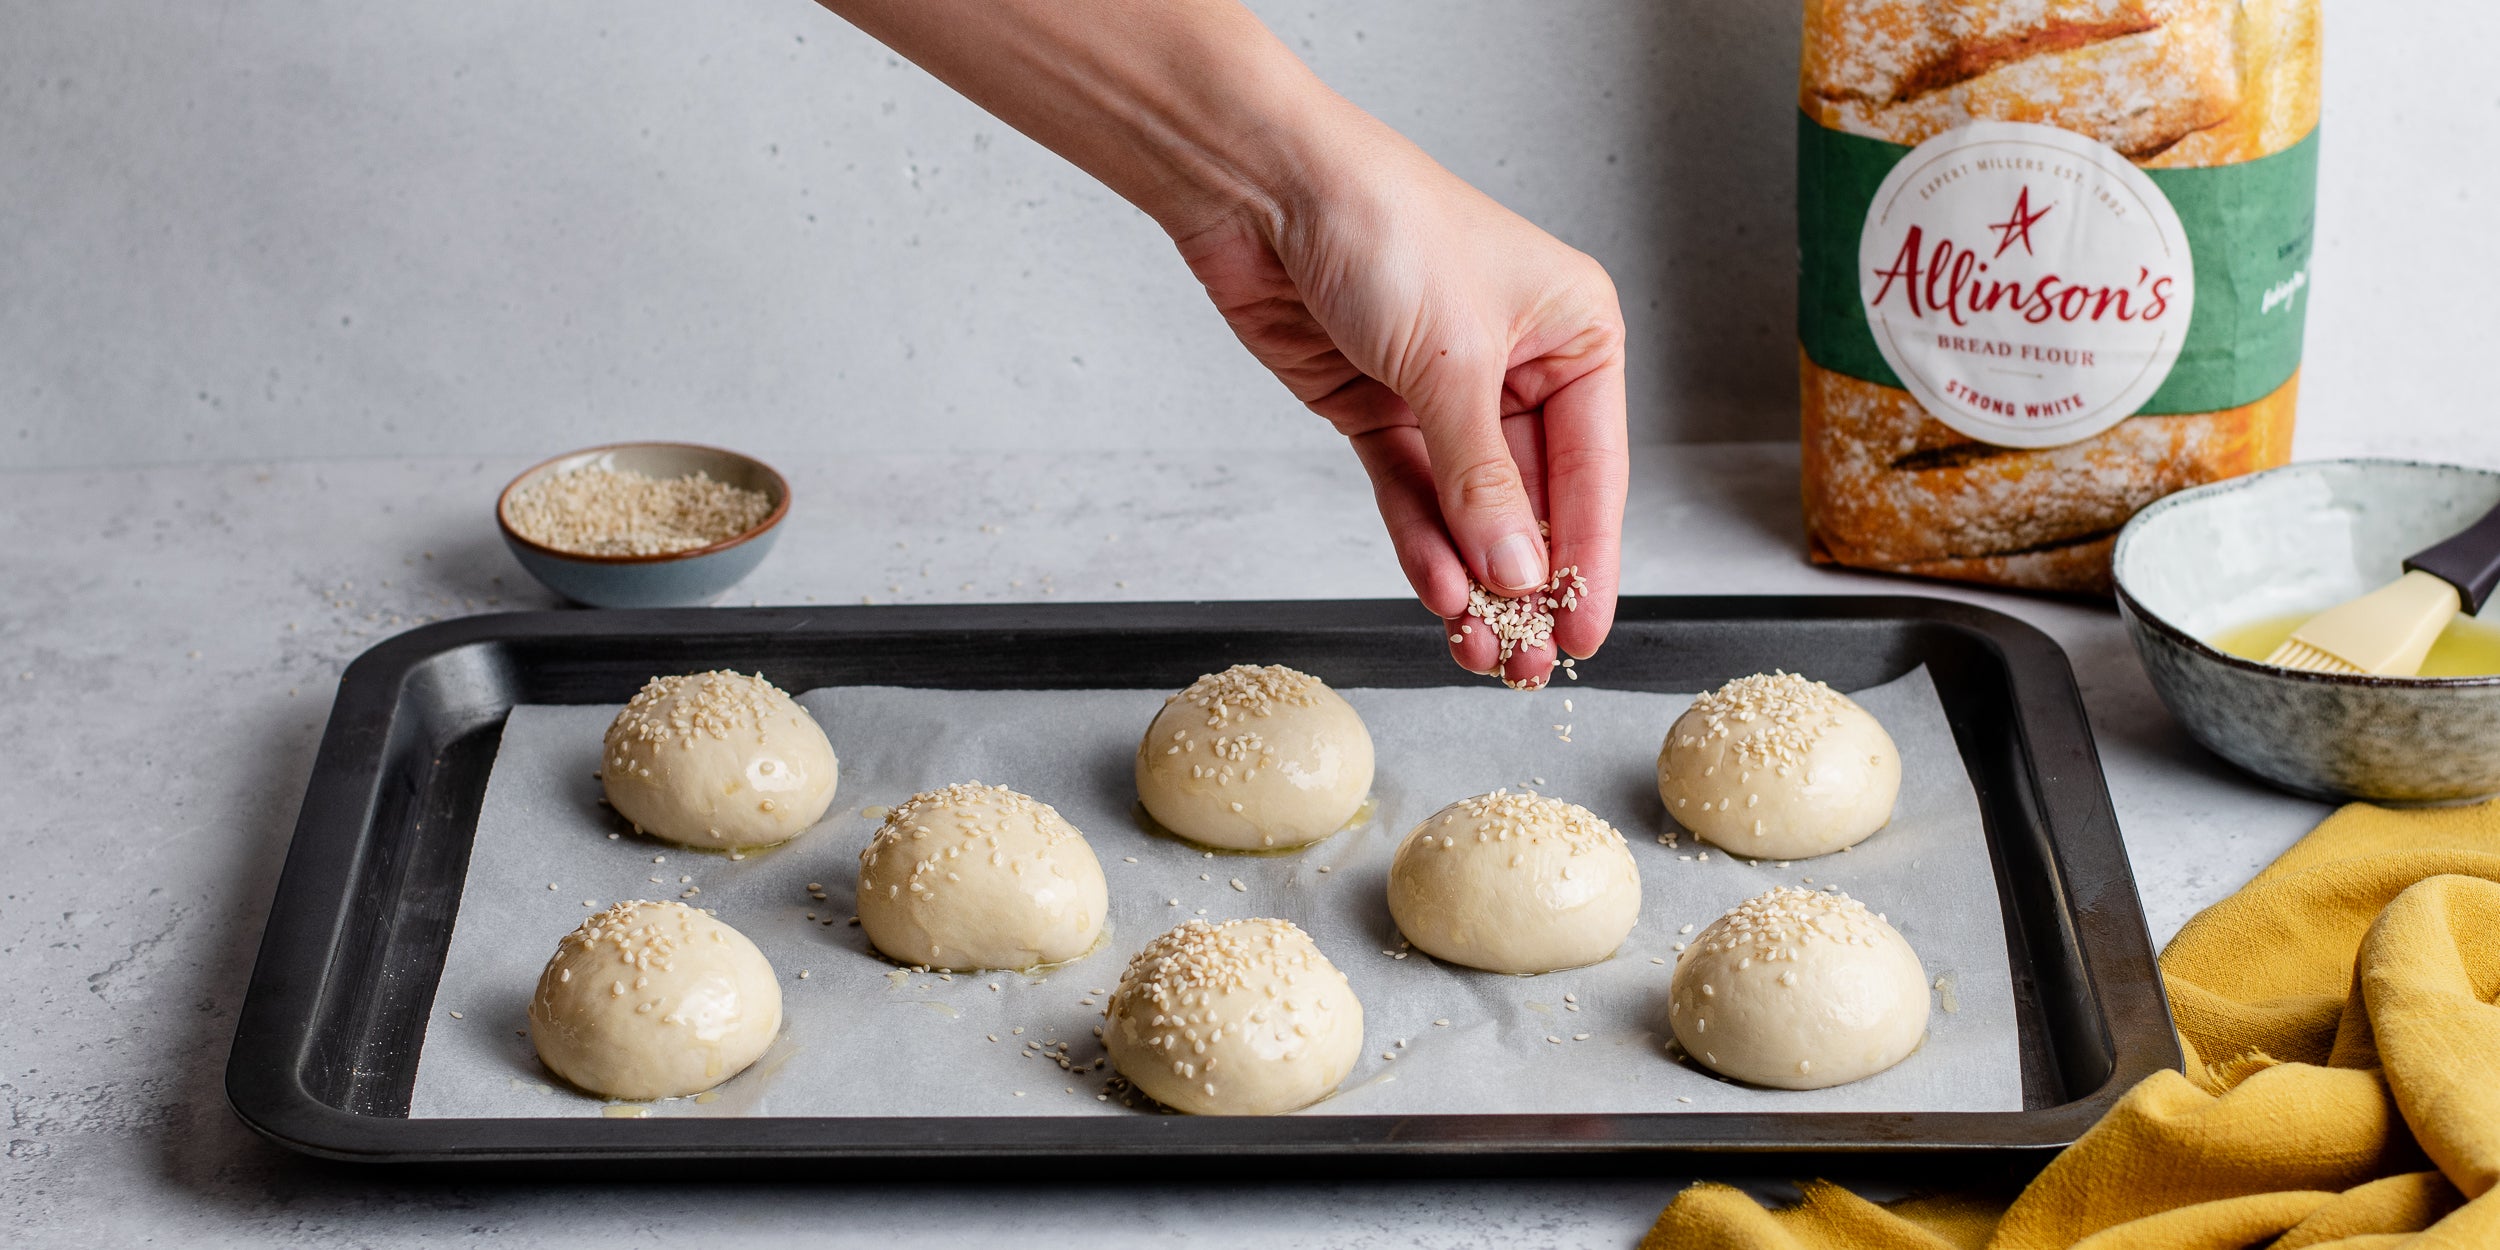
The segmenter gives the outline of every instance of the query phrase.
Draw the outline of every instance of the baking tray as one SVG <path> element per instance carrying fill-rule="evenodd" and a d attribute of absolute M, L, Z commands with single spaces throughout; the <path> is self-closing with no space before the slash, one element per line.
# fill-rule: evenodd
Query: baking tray
<path fill-rule="evenodd" d="M 2139 1078 L 2180 1061 L 2146 925 L 2069 664 L 2051 639 L 2010 616 L 1965 604 L 1913 596 L 1628 597 L 1601 658 L 1581 669 L 1589 686 L 1683 693 L 1780 666 L 1854 690 L 1929 667 L 1980 801 L 1998 883 L 2016 999 L 2025 1109 L 2011 1112 L 1765 1113 L 1189 1117 L 409 1119 L 418 1050 L 459 902 L 474 827 L 506 713 L 516 704 L 624 703 L 653 673 L 762 668 L 787 690 L 856 683 L 962 689 L 1175 687 L 1234 662 L 1282 663 L 1323 673 L 1337 686 L 1419 687 L 1476 681 L 1448 664 L 1442 626 L 1408 601 L 1001 605 L 514 613 L 464 618 L 397 635 L 360 656 L 343 674 L 239 1019 L 227 1071 L 227 1099 L 247 1124 L 279 1144 L 326 1158 L 400 1163 L 705 1168 L 740 1174 L 841 1160 L 841 1176 L 924 1173 L 934 1164 L 956 1179 L 1029 1177 L 1032 1162 L 1117 1162 L 1126 1174 L 1190 1175 L 1221 1159 L 1230 1175 L 1640 1170 L 1831 1159 L 1850 1167 L 1925 1173 L 1956 1158 L 2032 1167 L 2077 1137 Z"/>

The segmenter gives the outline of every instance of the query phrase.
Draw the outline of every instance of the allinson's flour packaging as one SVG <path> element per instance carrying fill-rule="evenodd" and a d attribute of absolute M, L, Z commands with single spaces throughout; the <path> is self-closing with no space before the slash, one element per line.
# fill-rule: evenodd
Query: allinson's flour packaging
<path fill-rule="evenodd" d="M 1805 504 L 1815 559 L 1873 568 L 2049 590 L 2105 591 L 2114 532 L 2140 507 L 2176 489 L 2283 463 L 2289 451 L 2311 256 L 2317 139 L 2320 0 L 1805 0 L 1800 139 L 1801 361 Z"/>

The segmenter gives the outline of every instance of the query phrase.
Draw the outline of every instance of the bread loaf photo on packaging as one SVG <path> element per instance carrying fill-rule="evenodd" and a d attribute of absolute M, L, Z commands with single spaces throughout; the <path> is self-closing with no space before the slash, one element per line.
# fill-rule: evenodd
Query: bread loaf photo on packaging
<path fill-rule="evenodd" d="M 2289 454 L 2313 236 L 2318 110 L 2320 0 L 1806 0 L 1800 99 L 1800 355 L 1804 501 L 1813 559 L 1875 569 L 2045 590 L 2106 593 L 2114 534 L 2136 510 L 2169 492 L 2283 463 Z"/>

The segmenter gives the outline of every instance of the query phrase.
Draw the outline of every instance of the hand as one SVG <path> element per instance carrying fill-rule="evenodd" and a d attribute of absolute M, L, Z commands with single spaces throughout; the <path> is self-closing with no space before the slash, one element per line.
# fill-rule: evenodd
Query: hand
<path fill-rule="evenodd" d="M 1554 641 L 1576 658 L 1594 654 L 1611 626 L 1619 571 L 1619 537 L 1627 480 L 1622 318 L 1613 286 L 1600 265 L 1492 201 L 1370 118 L 1357 114 L 1297 188 L 1174 235 L 1183 257 L 1244 345 L 1302 401 L 1348 437 L 1367 471 L 1404 571 L 1424 604 L 1448 623 L 1453 657 L 1472 672 L 1492 672 L 1498 652 L 1490 629 L 1466 616 L 1470 578 L 1506 596 L 1544 587 L 1554 568 L 1575 567 L 1588 584 L 1574 611 L 1558 613 Z M 1520 650 L 1501 674 L 1516 685 L 1547 681 L 1558 656 L 1544 647 Z"/>
<path fill-rule="evenodd" d="M 1621 313 L 1603 269 L 1476 191 L 1320 82 L 1236 0 L 821 0 L 1018 128 L 1088 170 L 1161 223 L 1245 345 L 1301 399 L 1349 437 L 1370 476 L 1402 565 L 1424 604 L 1449 622 L 1458 662 L 1479 673 L 1494 668 L 1498 649 L 1488 627 L 1465 630 L 1470 577 L 1510 596 L 1544 585 L 1554 566 L 1575 566 L 1587 585 L 1575 611 L 1559 615 L 1553 640 L 1574 657 L 1593 654 L 1613 621 L 1627 465 Z M 1513 657 L 1503 674 L 1516 685 L 1545 681 L 1557 657 L 1543 647 Z"/>

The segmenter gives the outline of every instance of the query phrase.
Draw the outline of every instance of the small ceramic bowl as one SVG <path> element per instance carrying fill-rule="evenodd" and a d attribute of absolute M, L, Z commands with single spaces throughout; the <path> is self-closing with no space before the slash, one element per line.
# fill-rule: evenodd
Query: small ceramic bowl
<path fill-rule="evenodd" d="M 508 547 L 525 570 L 550 589 L 574 602 L 595 607 L 667 607 L 709 604 L 748 574 L 768 553 L 790 505 L 789 487 L 781 475 L 763 462 L 734 452 L 695 444 L 646 442 L 595 447 L 556 457 L 525 471 L 505 487 L 496 504 L 497 523 Z M 545 477 L 590 466 L 641 473 L 656 478 L 680 477 L 699 471 L 715 480 L 767 494 L 774 506 L 761 523 L 745 532 L 704 547 L 657 555 L 585 555 L 545 546 L 516 533 L 506 509 L 514 492 Z"/>
<path fill-rule="evenodd" d="M 2157 694 L 2190 734 L 2211 750 L 2270 783 L 2303 796 L 2416 804 L 2464 801 L 2500 793 L 2500 676 L 2432 680 L 2328 675 L 2283 669 L 2223 653 L 2206 640 L 2255 621 L 2324 609 L 2396 579 L 2403 558 L 2466 527 L 2500 500 L 2500 472 L 2405 461 L 2364 459 L 2302 463 L 2175 494 L 2144 508 L 2121 532 L 2113 557 L 2120 611 Z M 2480 619 L 2500 621 L 2500 599 Z"/>

